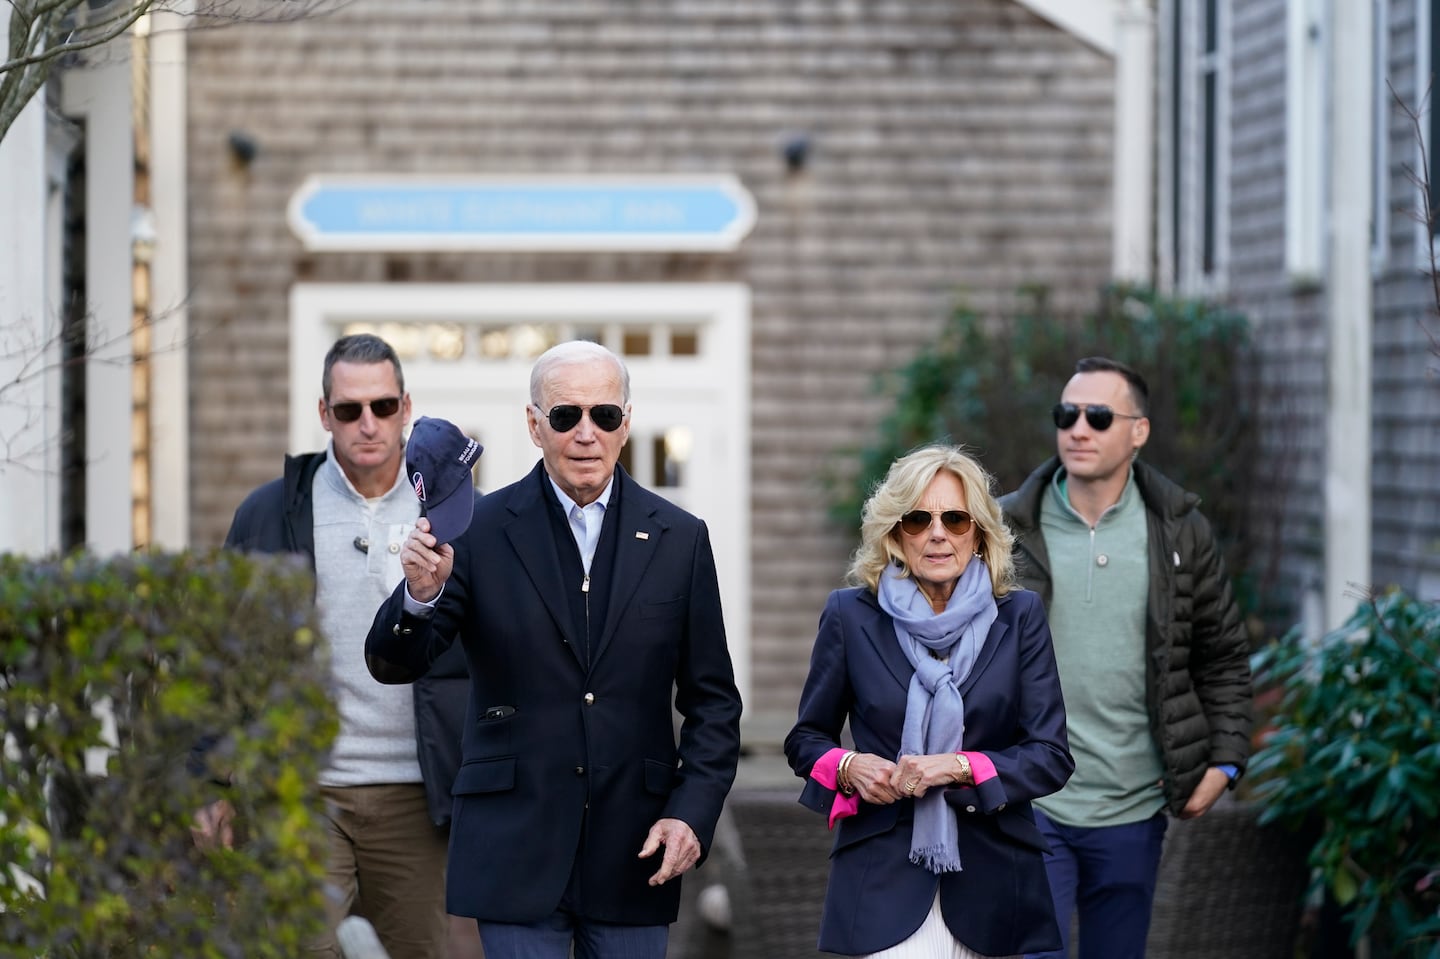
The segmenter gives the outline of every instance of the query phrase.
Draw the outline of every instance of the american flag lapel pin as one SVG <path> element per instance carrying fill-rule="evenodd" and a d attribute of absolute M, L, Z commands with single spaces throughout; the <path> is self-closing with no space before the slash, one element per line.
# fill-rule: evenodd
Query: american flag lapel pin
<path fill-rule="evenodd" d="M 635 531 L 635 537 L 636 539 L 644 541 L 649 539 L 649 533 L 645 531 Z"/>

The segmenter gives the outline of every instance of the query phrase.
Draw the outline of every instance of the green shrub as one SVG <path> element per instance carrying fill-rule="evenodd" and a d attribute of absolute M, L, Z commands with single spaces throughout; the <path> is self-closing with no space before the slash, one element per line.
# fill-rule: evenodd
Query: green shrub
<path fill-rule="evenodd" d="M 1262 820 L 1319 831 L 1308 856 L 1317 876 L 1344 910 L 1355 940 L 1367 935 L 1375 946 L 1374 955 L 1440 958 L 1440 605 L 1418 601 L 1396 590 L 1361 605 L 1346 624 L 1311 648 L 1294 633 L 1258 652 L 1253 661 L 1258 688 L 1279 688 L 1281 697 L 1269 730 L 1248 769 L 1253 796 L 1263 804 Z"/>
<path fill-rule="evenodd" d="M 995 477 L 1002 492 L 1014 489 L 1039 464 L 1055 453 L 1055 431 L 1050 413 L 1081 356 L 1106 355 L 1135 367 L 1150 384 L 1152 433 L 1142 456 L 1172 479 L 1201 496 L 1203 509 L 1218 534 L 1243 609 L 1256 610 L 1259 599 L 1246 574 L 1251 548 L 1244 510 L 1256 472 L 1249 394 L 1249 326 L 1244 316 L 1216 305 L 1164 297 L 1149 290 L 1117 285 L 1103 289 L 1097 309 L 1084 317 L 1059 316 L 1049 309 L 1043 291 L 1032 291 L 1028 305 L 1009 316 L 988 320 L 963 307 L 955 310 L 936 341 L 879 383 L 879 391 L 895 398 L 892 412 L 884 418 L 873 441 L 854 452 L 855 473 L 829 477 L 833 519 L 847 529 L 857 528 L 861 504 L 895 458 L 924 443 L 946 441 L 967 445 Z"/>
<path fill-rule="evenodd" d="M 322 930 L 323 832 L 316 780 L 336 726 L 327 665 L 314 616 L 311 574 L 291 559 L 218 554 L 143 555 L 105 561 L 81 554 L 55 561 L 0 557 L 0 710 L 6 735 L 0 761 L 0 957 L 294 957 L 304 940 Z M 237 809 L 237 841 L 233 850 L 198 851 L 188 830 L 195 811 L 223 794 Z M 207 754 L 194 749 L 201 740 L 215 742 Z"/>

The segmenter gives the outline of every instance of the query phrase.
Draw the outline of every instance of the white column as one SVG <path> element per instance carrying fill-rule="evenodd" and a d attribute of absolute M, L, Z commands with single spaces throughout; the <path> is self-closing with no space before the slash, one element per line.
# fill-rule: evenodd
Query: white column
<path fill-rule="evenodd" d="M 1356 590 L 1371 587 L 1371 441 L 1372 292 L 1370 266 L 1370 239 L 1373 117 L 1372 4 L 1346 1 L 1332 4 L 1330 167 L 1329 293 L 1326 320 L 1328 339 L 1324 507 L 1325 523 L 1325 628 L 1340 626 L 1356 608 Z"/>
<path fill-rule="evenodd" d="M 1112 190 L 1113 216 L 1112 276 L 1117 279 L 1147 285 L 1153 282 L 1154 163 L 1155 15 L 1146 0 L 1128 0 L 1116 18 L 1115 71 L 1115 125 Z"/>
<path fill-rule="evenodd" d="M 46 301 L 47 161 L 43 88 L 18 116 L 0 143 L 0 505 L 0 551 L 41 556 L 59 548 L 58 413 L 58 324 Z M 0 35 L 8 28 L 10 5 L 0 5 Z"/>
<path fill-rule="evenodd" d="M 189 543 L 188 404 L 187 218 L 186 197 L 186 67 L 188 18 L 183 11 L 150 13 L 151 89 L 151 202 L 156 234 L 151 277 L 153 323 L 151 369 L 151 507 L 153 543 L 160 549 L 183 550 Z"/>
<path fill-rule="evenodd" d="M 87 546 L 102 555 L 131 549 L 132 386 L 131 377 L 132 266 L 133 150 L 131 95 L 131 69 L 128 44 L 123 40 L 111 44 L 93 68 L 66 72 L 63 78 L 63 112 L 84 123 L 86 160 L 86 277 L 92 345 L 86 364 L 86 475 L 85 513 Z"/>

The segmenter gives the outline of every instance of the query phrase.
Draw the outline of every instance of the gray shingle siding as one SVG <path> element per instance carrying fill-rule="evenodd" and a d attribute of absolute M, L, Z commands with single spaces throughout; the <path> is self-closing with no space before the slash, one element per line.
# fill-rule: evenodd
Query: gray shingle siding
<path fill-rule="evenodd" d="M 1259 361 L 1254 401 L 1259 420 L 1259 455 L 1264 463 L 1262 481 L 1250 506 L 1256 580 L 1262 592 L 1261 607 L 1272 628 L 1282 628 L 1297 616 L 1304 591 L 1319 587 L 1323 573 L 1321 481 L 1323 472 L 1326 380 L 1322 297 L 1294 289 L 1286 272 L 1286 5 L 1284 0 L 1238 0 L 1231 6 L 1230 150 L 1228 284 L 1218 295 L 1249 316 Z"/>
<path fill-rule="evenodd" d="M 1232 0 L 1231 228 L 1230 271 L 1223 297 L 1253 319 L 1260 362 L 1261 450 L 1274 480 L 1259 490 L 1251 508 L 1261 550 L 1257 567 L 1271 589 L 1273 627 L 1298 617 L 1306 591 L 1319 589 L 1323 577 L 1325 417 L 1329 396 L 1324 290 L 1294 290 L 1285 274 L 1285 186 L 1286 4 L 1281 0 Z M 1372 456 L 1372 584 L 1375 588 L 1395 583 L 1415 591 L 1440 574 L 1440 382 L 1424 326 L 1436 332 L 1433 292 L 1423 272 L 1422 236 L 1412 217 L 1420 199 L 1405 169 L 1418 164 L 1414 130 L 1402 111 L 1393 107 L 1383 119 L 1386 141 L 1384 241 L 1374 284 L 1371 447 L 1361 452 Z M 1384 23 L 1388 81 L 1411 106 L 1418 102 L 1414 1 L 1392 0 Z"/>

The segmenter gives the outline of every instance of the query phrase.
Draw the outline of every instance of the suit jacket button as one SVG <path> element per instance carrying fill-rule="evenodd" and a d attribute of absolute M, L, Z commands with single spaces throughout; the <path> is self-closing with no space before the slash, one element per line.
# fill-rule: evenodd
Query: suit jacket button
<path fill-rule="evenodd" d="M 1003 811 L 1006 807 L 1006 803 L 1002 803 L 997 806 L 997 811 Z"/>
<path fill-rule="evenodd" d="M 970 813 L 974 813 L 977 811 L 977 807 L 973 805 L 966 805 L 966 811 Z"/>
<path fill-rule="evenodd" d="M 578 776 L 583 776 L 585 773 L 585 768 L 582 766 L 575 766 L 575 774 Z"/>
<path fill-rule="evenodd" d="M 583 701 L 587 706 L 593 705 L 595 701 L 594 693 L 588 692 L 584 694 Z"/>

